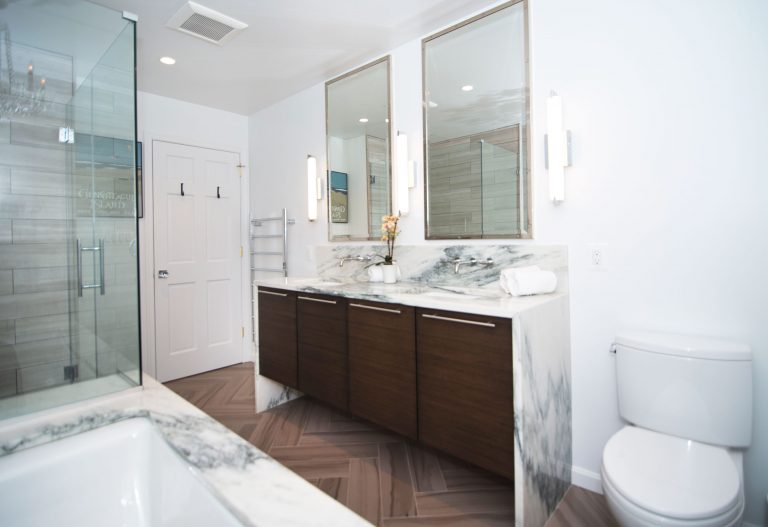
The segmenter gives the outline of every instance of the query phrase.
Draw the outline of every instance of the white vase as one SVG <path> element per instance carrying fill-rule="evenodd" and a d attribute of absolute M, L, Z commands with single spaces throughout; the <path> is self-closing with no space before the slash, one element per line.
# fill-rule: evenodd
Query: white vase
<path fill-rule="evenodd" d="M 383 273 L 382 269 L 383 265 L 374 265 L 368 268 L 367 273 L 369 278 L 369 282 L 373 282 L 374 283 L 379 282 L 383 282 Z"/>
<path fill-rule="evenodd" d="M 384 264 L 380 266 L 382 268 L 383 276 L 383 282 L 389 284 L 396 283 L 398 279 L 399 271 L 396 263 L 391 264 Z"/>

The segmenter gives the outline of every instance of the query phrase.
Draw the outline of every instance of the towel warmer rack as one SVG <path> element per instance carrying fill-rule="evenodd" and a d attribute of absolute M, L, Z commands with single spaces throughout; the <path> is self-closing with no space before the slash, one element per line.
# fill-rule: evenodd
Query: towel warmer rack
<path fill-rule="evenodd" d="M 280 273 L 287 278 L 288 226 L 295 224 L 295 220 L 287 218 L 287 212 L 284 207 L 279 216 L 255 218 L 250 218 L 250 246 L 251 294 L 252 322 L 253 332 L 252 336 L 254 341 L 256 337 L 255 303 L 256 299 L 256 293 L 254 284 L 256 272 L 274 273 Z M 279 233 L 274 228 L 261 231 L 257 229 L 271 225 L 279 227 Z M 275 261 L 279 259 L 279 264 Z"/>

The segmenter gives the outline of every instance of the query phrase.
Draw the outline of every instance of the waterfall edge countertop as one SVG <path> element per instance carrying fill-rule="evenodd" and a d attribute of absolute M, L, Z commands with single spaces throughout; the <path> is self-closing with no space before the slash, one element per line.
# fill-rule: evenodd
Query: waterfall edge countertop
<path fill-rule="evenodd" d="M 299 292 L 332 295 L 353 299 L 392 303 L 424 308 L 507 318 L 513 318 L 519 313 L 544 304 L 567 295 L 566 293 L 556 293 L 519 297 L 513 297 L 503 292 L 496 281 L 484 287 L 463 287 L 411 282 L 400 282 L 393 284 L 362 282 L 344 282 L 318 278 L 297 278 L 289 277 L 258 280 L 253 281 L 254 286 L 289 290 Z"/>
<path fill-rule="evenodd" d="M 196 470 L 211 493 L 246 526 L 304 527 L 311 526 L 371 527 L 369 523 L 233 432 L 150 377 L 144 374 L 144 385 L 115 394 L 0 422 L 0 457 L 136 417 L 149 418 L 165 440 L 185 462 Z"/>

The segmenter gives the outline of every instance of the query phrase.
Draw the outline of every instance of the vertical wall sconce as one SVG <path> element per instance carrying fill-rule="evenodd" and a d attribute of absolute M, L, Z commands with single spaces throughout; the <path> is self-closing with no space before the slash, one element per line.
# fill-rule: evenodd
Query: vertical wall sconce
<path fill-rule="evenodd" d="M 408 180 L 408 189 L 412 189 L 416 187 L 416 178 L 418 167 L 418 162 L 414 160 L 409 161 Z"/>
<path fill-rule="evenodd" d="M 399 215 L 407 215 L 409 211 L 409 173 L 408 150 L 407 135 L 398 131 L 396 141 L 396 173 L 395 177 L 396 199 L 396 209 Z"/>
<path fill-rule="evenodd" d="M 307 213 L 309 221 L 313 221 L 317 220 L 317 207 L 318 195 L 317 172 L 317 161 L 315 157 L 311 155 L 307 155 Z"/>
<path fill-rule="evenodd" d="M 562 202 L 565 198 L 565 167 L 570 165 L 570 131 L 564 130 L 563 126 L 562 107 L 562 98 L 553 92 L 547 100 L 547 133 L 545 137 L 545 153 L 546 163 L 549 175 L 549 189 L 550 199 L 554 202 Z"/>

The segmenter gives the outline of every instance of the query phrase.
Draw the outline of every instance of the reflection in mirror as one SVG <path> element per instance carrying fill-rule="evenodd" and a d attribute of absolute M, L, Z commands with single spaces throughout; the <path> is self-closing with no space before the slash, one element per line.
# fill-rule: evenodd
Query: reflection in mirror
<path fill-rule="evenodd" d="M 502 6 L 424 40 L 423 45 L 425 160 L 426 237 L 430 239 L 451 238 L 531 238 L 527 157 L 528 126 L 526 4 L 524 0 Z"/>
<path fill-rule="evenodd" d="M 329 214 L 329 241 L 379 239 L 380 233 L 381 217 L 390 213 L 390 161 L 389 56 L 326 83 L 326 117 L 327 135 Z"/>

